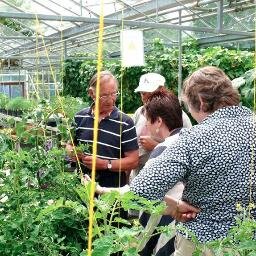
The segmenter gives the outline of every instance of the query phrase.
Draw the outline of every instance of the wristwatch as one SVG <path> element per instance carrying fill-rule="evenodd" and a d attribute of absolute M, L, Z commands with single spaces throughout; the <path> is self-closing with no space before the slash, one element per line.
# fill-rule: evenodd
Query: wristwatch
<path fill-rule="evenodd" d="M 108 160 L 107 169 L 110 170 L 112 169 L 112 164 L 110 159 Z"/>

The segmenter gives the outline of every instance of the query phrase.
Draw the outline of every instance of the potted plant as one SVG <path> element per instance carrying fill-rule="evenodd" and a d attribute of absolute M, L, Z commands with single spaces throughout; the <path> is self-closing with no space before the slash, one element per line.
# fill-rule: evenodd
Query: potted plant
<path fill-rule="evenodd" d="M 21 110 L 20 110 L 22 106 L 23 102 L 24 99 L 21 97 L 17 97 L 12 99 L 8 102 L 7 106 L 7 110 L 9 115 L 16 116 L 21 116 Z"/>
<path fill-rule="evenodd" d="M 7 112 L 6 107 L 8 103 L 9 99 L 8 96 L 4 95 L 6 94 L 0 93 L 0 112 L 4 113 L 5 115 Z"/>

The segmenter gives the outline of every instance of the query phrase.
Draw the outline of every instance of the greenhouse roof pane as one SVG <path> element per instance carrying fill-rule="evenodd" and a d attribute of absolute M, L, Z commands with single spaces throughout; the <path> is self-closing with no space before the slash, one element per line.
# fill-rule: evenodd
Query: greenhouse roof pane
<path fill-rule="evenodd" d="M 155 38 L 161 38 L 166 45 L 178 44 L 178 31 L 182 30 L 182 39 L 189 37 L 198 39 L 200 44 L 205 45 L 218 42 L 219 44 L 234 41 L 254 40 L 255 9 L 256 3 L 250 0 L 223 0 L 223 6 L 219 0 L 124 0 L 105 0 L 104 5 L 104 53 L 108 56 L 118 56 L 110 53 L 120 52 L 120 31 L 123 25 L 123 29 L 138 29 L 143 30 L 145 47 Z M 35 64 L 34 58 L 45 58 L 39 62 L 47 66 L 46 56 L 53 59 L 64 57 L 69 57 L 79 53 L 96 55 L 98 39 L 98 26 L 100 11 L 100 0 L 92 0 L 0 0 L 0 17 L 2 21 L 0 27 L 0 57 L 24 58 L 24 63 Z"/>

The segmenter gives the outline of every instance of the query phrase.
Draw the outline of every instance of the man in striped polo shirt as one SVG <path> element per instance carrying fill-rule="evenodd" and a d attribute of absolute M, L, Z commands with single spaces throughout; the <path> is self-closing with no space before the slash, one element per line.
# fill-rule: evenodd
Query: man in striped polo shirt
<path fill-rule="evenodd" d="M 136 131 L 132 118 L 120 111 L 115 105 L 118 94 L 118 82 L 111 72 L 107 71 L 102 71 L 100 74 L 100 85 L 99 108 L 99 118 L 96 165 L 96 180 L 101 186 L 108 187 L 113 187 L 124 186 L 126 183 L 126 172 L 137 167 L 138 163 L 138 147 Z M 93 141 L 93 131 L 95 104 L 93 103 L 90 107 L 80 110 L 75 116 L 76 129 L 75 140 L 76 145 L 80 143 L 92 145 Z M 93 158 L 91 154 L 86 154 L 81 157 L 83 172 L 90 174 L 92 166 L 92 160 Z M 97 73 L 90 79 L 88 92 L 90 97 L 95 101 L 96 97 L 96 89 Z"/>

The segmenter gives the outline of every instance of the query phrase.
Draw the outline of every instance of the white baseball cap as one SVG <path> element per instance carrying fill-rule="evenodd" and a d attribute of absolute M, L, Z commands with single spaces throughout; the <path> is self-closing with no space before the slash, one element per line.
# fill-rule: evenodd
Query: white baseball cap
<path fill-rule="evenodd" d="M 149 73 L 142 75 L 140 78 L 139 85 L 135 90 L 135 92 L 154 92 L 158 87 L 166 85 L 165 84 L 165 79 L 162 75 L 155 73 Z"/>

